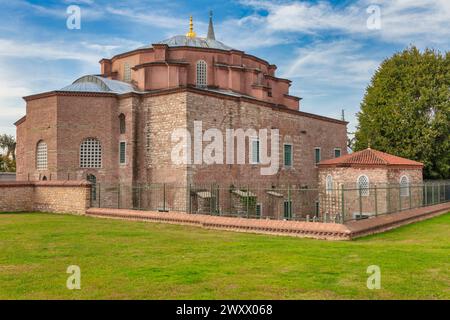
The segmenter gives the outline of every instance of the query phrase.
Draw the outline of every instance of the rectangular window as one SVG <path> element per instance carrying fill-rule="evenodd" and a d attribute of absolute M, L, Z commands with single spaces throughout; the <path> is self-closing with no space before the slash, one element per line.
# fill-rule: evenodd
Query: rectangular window
<path fill-rule="evenodd" d="M 261 217 L 262 213 L 262 205 L 261 203 L 257 203 L 256 206 L 256 215 L 257 217 Z"/>
<path fill-rule="evenodd" d="M 320 162 L 321 160 L 321 150 L 318 146 L 316 149 L 315 147 L 315 162 L 316 164 Z"/>
<path fill-rule="evenodd" d="M 292 144 L 284 144 L 284 166 L 287 167 L 291 167 L 293 162 L 293 155 L 292 148 L 293 148 Z"/>
<path fill-rule="evenodd" d="M 126 164 L 126 142 L 120 142 L 119 149 L 119 154 L 120 164 Z"/>
<path fill-rule="evenodd" d="M 341 156 L 341 149 L 339 148 L 335 148 L 334 151 L 334 157 L 337 158 Z"/>
<path fill-rule="evenodd" d="M 256 164 L 260 163 L 260 153 L 259 140 L 256 138 L 252 138 L 251 141 L 251 149 L 252 155 L 251 160 L 252 158 L 252 164 Z"/>
<path fill-rule="evenodd" d="M 292 217 L 292 201 L 285 200 L 284 203 L 284 218 L 287 219 L 291 219 Z"/>

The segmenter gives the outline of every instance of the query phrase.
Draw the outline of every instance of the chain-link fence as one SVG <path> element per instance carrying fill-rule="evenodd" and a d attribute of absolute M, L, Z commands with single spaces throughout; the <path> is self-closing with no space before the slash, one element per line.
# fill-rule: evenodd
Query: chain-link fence
<path fill-rule="evenodd" d="M 223 186 L 216 184 L 179 186 L 171 184 L 143 184 L 135 185 L 113 184 L 94 184 L 91 193 L 91 207 L 98 207 L 158 211 L 162 212 L 173 211 L 185 212 L 193 214 L 205 214 L 253 218 L 343 223 L 347 221 L 367 218 L 450 201 L 450 182 L 444 181 L 405 186 L 395 185 L 375 185 L 362 189 L 342 185 L 332 189 L 323 189 L 315 187 L 295 186 L 280 187 L 272 186 L 268 187 L 256 186 Z"/>

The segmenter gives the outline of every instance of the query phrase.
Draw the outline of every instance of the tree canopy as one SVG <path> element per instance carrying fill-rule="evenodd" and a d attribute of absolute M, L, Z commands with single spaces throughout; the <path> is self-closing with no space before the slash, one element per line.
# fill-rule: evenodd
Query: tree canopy
<path fill-rule="evenodd" d="M 424 163 L 424 178 L 439 179 L 450 179 L 450 52 L 443 54 L 434 50 L 427 49 L 422 52 L 413 46 L 383 61 L 372 78 L 361 104 L 361 109 L 357 116 L 359 122 L 355 135 L 355 150 L 365 149 L 369 144 L 375 149 Z"/>
<path fill-rule="evenodd" d="M 13 136 L 4 134 L 0 135 L 0 172 L 15 172 L 16 170 L 15 156 L 16 142 Z"/>

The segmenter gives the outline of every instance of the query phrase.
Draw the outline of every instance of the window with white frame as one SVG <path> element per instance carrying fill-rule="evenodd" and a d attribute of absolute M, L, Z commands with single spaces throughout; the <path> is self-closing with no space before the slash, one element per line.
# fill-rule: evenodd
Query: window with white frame
<path fill-rule="evenodd" d="M 204 61 L 203 60 L 199 60 L 196 65 L 196 83 L 197 87 L 206 87 L 207 85 L 207 63 Z"/>
<path fill-rule="evenodd" d="M 320 147 L 316 147 L 315 150 L 315 164 L 319 163 L 321 160 L 321 151 Z"/>
<path fill-rule="evenodd" d="M 400 195 L 404 197 L 410 196 L 409 195 L 409 180 L 408 176 L 404 175 L 400 177 Z"/>
<path fill-rule="evenodd" d="M 284 144 L 284 151 L 283 149 L 284 155 L 284 166 L 287 167 L 292 167 L 293 163 L 293 145 L 291 144 Z"/>
<path fill-rule="evenodd" d="M 124 65 L 124 81 L 127 82 L 131 82 L 131 68 L 129 63 L 127 62 L 125 62 Z"/>
<path fill-rule="evenodd" d="M 326 193 L 329 194 L 332 192 L 333 188 L 333 180 L 331 175 L 327 175 L 326 178 Z"/>
<path fill-rule="evenodd" d="M 259 164 L 260 162 L 260 146 L 259 139 L 257 138 L 251 138 L 251 163 L 254 164 Z"/>
<path fill-rule="evenodd" d="M 337 158 L 341 156 L 341 149 L 339 148 L 335 148 L 334 151 L 334 157 Z"/>
<path fill-rule="evenodd" d="M 82 143 L 80 147 L 80 168 L 102 168 L 102 149 L 100 141 L 94 138 L 86 138 Z"/>
<path fill-rule="evenodd" d="M 48 166 L 48 151 L 47 144 L 42 140 L 38 142 L 36 149 L 36 166 L 37 170 L 47 170 Z"/>
<path fill-rule="evenodd" d="M 122 141 L 119 144 L 119 160 L 120 164 L 126 164 L 126 142 Z"/>
<path fill-rule="evenodd" d="M 358 194 L 362 196 L 369 196 L 369 178 L 365 175 L 360 175 L 357 180 L 357 184 Z"/>

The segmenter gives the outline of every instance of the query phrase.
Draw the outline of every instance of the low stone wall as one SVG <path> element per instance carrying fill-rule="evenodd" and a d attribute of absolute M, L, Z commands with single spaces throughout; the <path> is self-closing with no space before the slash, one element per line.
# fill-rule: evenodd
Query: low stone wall
<path fill-rule="evenodd" d="M 254 233 L 311 238 L 329 240 L 349 240 L 368 235 L 383 232 L 404 225 L 430 218 L 450 211 L 450 202 L 442 204 L 408 210 L 402 212 L 385 215 L 363 220 L 355 221 L 345 224 L 313 222 L 287 221 L 263 219 L 254 219 L 193 214 L 174 212 L 139 211 L 119 209 L 91 208 L 86 211 L 87 215 L 98 217 L 129 220 L 145 221 L 174 224 L 195 226 L 210 229 Z"/>
<path fill-rule="evenodd" d="M 0 182 L 0 212 L 15 212 L 36 211 L 62 213 L 84 214 L 90 203 L 90 191 L 91 183 L 84 181 L 41 181 L 39 182 Z"/>

